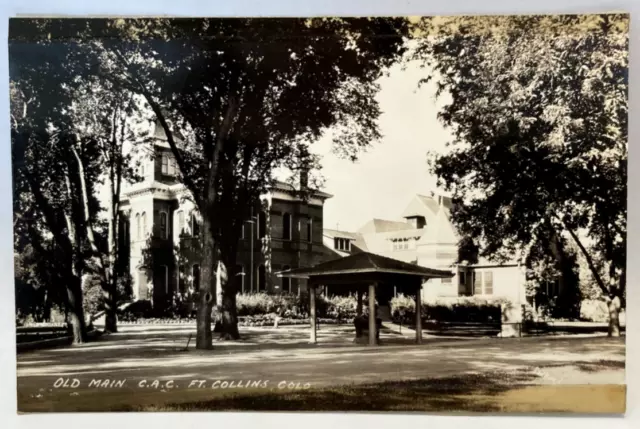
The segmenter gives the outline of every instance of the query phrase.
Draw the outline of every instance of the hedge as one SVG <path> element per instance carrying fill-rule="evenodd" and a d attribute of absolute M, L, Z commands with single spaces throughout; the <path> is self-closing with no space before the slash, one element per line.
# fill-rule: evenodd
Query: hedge
<path fill-rule="evenodd" d="M 304 292 L 299 295 L 284 294 L 280 295 L 270 295 L 265 293 L 245 294 L 238 294 L 236 298 L 238 317 L 256 316 L 273 314 L 282 318 L 293 319 L 307 318 L 309 314 L 309 298 L 308 293 Z M 339 296 L 327 297 L 317 295 L 316 300 L 316 313 L 318 318 L 332 319 L 340 321 L 353 319 L 356 314 L 357 299 L 353 296 Z M 154 311 L 150 301 L 143 300 L 134 303 L 120 313 L 120 320 L 129 321 L 151 318 L 192 318 L 191 312 L 186 311 L 179 304 L 174 308 L 166 309 L 160 312 Z"/>
<path fill-rule="evenodd" d="M 489 300 L 472 297 L 461 297 L 452 299 L 422 303 L 421 310 L 424 319 L 442 322 L 464 322 L 487 323 L 497 323 L 501 321 L 502 313 L 501 304 L 511 305 L 504 299 Z M 401 294 L 391 299 L 391 317 L 397 323 L 409 324 L 414 322 L 415 318 L 415 302 L 413 298 Z"/>

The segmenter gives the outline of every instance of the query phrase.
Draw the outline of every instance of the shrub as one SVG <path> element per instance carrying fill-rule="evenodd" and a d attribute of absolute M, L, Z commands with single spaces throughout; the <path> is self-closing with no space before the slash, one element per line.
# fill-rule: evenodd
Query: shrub
<path fill-rule="evenodd" d="M 605 301 L 594 299 L 588 299 L 582 301 L 580 309 L 580 319 L 587 321 L 596 322 L 608 322 L 609 318 L 609 314 L 607 305 Z"/>
<path fill-rule="evenodd" d="M 134 321 L 140 318 L 148 318 L 153 316 L 153 309 L 151 301 L 147 300 L 140 300 L 133 303 L 120 312 L 119 319 L 125 321 Z"/>
<path fill-rule="evenodd" d="M 339 320 L 352 319 L 356 317 L 357 305 L 357 301 L 356 296 L 350 295 L 348 296 L 333 296 L 325 299 L 327 304 L 326 311 L 326 316 L 330 318 Z"/>
<path fill-rule="evenodd" d="M 402 323 L 408 323 L 415 320 L 415 300 L 412 298 L 401 294 L 391 299 L 390 304 L 391 317 L 394 321 Z"/>
<path fill-rule="evenodd" d="M 431 301 L 423 303 L 421 308 L 424 319 L 442 322 L 464 322 L 493 323 L 500 322 L 502 313 L 501 308 L 501 304 L 507 306 L 512 305 L 508 300 L 499 298 L 491 301 L 474 297 L 463 297 L 451 299 Z M 415 320 L 415 302 L 413 298 L 400 295 L 391 300 L 391 311 L 392 317 L 396 322 L 409 323 Z"/>

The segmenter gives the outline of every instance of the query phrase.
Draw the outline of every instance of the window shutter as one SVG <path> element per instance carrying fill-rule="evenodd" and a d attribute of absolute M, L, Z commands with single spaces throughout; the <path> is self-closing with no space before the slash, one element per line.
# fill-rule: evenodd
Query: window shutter
<path fill-rule="evenodd" d="M 493 280 L 492 271 L 486 271 L 484 274 L 484 293 L 485 295 L 489 295 L 493 294 Z"/>

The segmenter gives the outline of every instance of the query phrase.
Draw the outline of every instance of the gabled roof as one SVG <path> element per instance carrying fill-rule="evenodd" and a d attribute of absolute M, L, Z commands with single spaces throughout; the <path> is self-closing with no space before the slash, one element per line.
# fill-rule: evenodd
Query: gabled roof
<path fill-rule="evenodd" d="M 454 276 L 450 271 L 432 269 L 386 257 L 366 252 L 361 252 L 345 257 L 321 263 L 313 267 L 293 269 L 276 273 L 280 277 L 309 278 L 309 277 L 351 274 L 372 273 L 402 274 L 425 278 L 449 278 Z"/>
<path fill-rule="evenodd" d="M 459 238 L 454 227 L 449 218 L 449 212 L 445 207 L 440 207 L 435 217 L 431 223 L 427 225 L 426 230 L 427 232 L 423 235 L 419 241 L 419 244 L 458 244 Z"/>
<path fill-rule="evenodd" d="M 361 234 L 378 233 L 383 232 L 398 231 L 412 229 L 412 225 L 405 222 L 398 221 L 394 221 L 379 219 L 372 219 L 360 228 L 357 232 Z"/>
<path fill-rule="evenodd" d="M 439 208 L 439 204 L 437 199 L 431 196 L 426 196 L 417 194 L 412 200 L 402 213 L 402 217 L 405 218 L 421 216 L 427 218 L 431 218 L 437 213 Z"/>

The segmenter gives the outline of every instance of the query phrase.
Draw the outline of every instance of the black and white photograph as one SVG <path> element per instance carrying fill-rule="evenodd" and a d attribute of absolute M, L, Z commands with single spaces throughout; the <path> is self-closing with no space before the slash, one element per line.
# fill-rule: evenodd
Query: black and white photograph
<path fill-rule="evenodd" d="M 10 19 L 8 41 L 12 181 L 17 413 L 250 411 L 305 412 L 624 414 L 626 407 L 626 337 L 629 15 L 622 13 L 558 15 L 493 15 L 258 18 L 254 17 L 18 17 Z"/>

